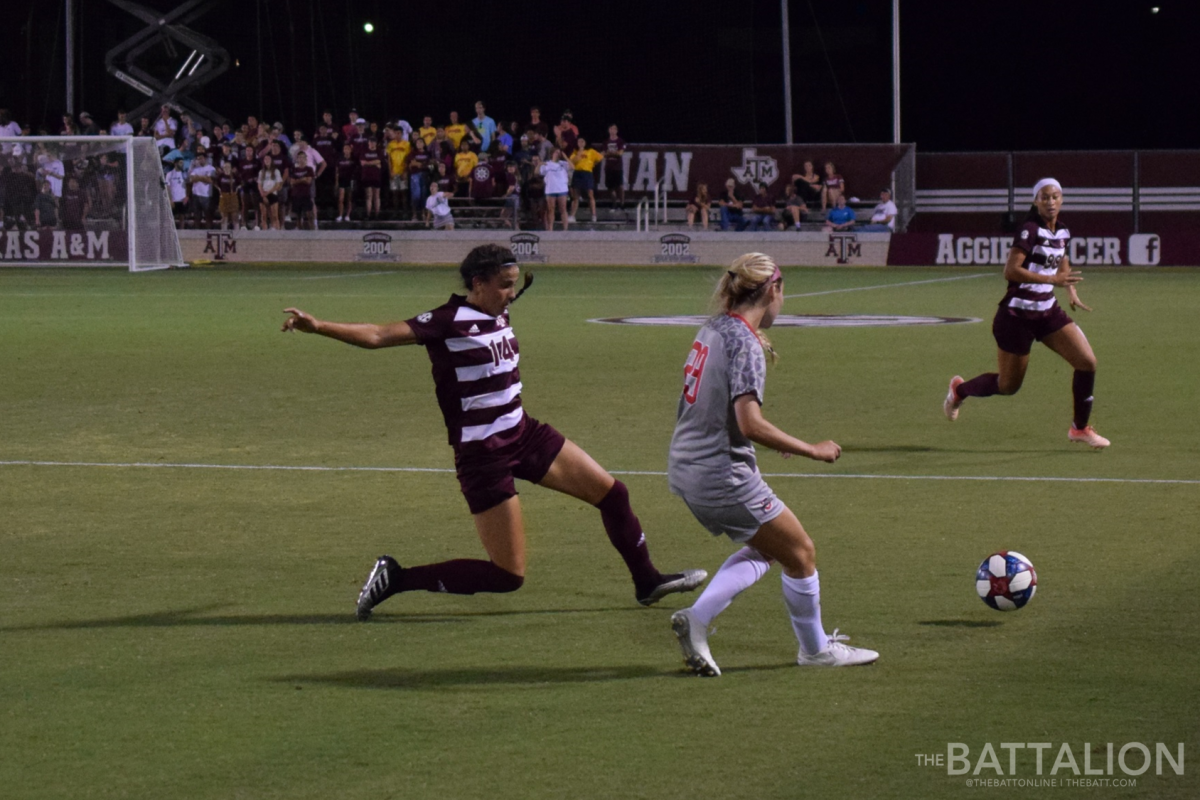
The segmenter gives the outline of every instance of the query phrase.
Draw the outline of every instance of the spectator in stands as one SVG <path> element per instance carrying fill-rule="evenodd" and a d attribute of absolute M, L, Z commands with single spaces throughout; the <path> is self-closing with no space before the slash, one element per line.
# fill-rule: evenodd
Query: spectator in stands
<path fill-rule="evenodd" d="M 499 123 L 494 145 L 492 151 L 496 151 L 497 146 L 502 146 L 506 148 L 507 152 L 511 153 L 515 142 L 514 137 L 511 132 L 511 126 L 516 126 L 515 122 L 510 124 L 504 123 Z"/>
<path fill-rule="evenodd" d="M 81 111 L 79 114 L 79 135 L 90 136 L 94 136 L 99 134 L 98 127 L 88 111 Z"/>
<path fill-rule="evenodd" d="M 217 190 L 217 207 L 220 218 L 220 230 L 234 230 L 237 226 L 238 215 L 240 210 L 239 192 L 239 177 L 234 170 L 234 163 L 233 159 L 226 159 L 222 164 L 215 178 L 214 184 Z"/>
<path fill-rule="evenodd" d="M 445 230 L 454 230 L 454 222 L 449 203 L 449 196 L 444 191 L 434 190 L 426 201 L 426 208 L 432 216 L 432 225 L 434 229 Z"/>
<path fill-rule="evenodd" d="M 258 176 L 258 193 L 260 197 L 260 219 L 266 220 L 268 229 L 282 230 L 279 209 L 280 195 L 284 186 L 284 175 L 276 165 L 271 155 L 267 154 L 262 157 L 262 167 Z"/>
<path fill-rule="evenodd" d="M 801 230 L 801 224 L 808 211 L 807 205 L 799 193 L 796 184 L 792 183 L 787 185 L 785 189 L 784 208 L 780 225 L 780 231 L 791 227 L 798 231 Z"/>
<path fill-rule="evenodd" d="M 290 174 L 289 181 L 292 212 L 296 215 L 297 227 L 304 230 L 316 229 L 315 207 L 313 201 L 313 187 L 315 180 L 316 172 L 308 163 L 307 153 L 302 151 L 297 154 L 295 165 Z M 370 193 L 368 189 L 368 216 L 369 212 Z M 376 189 L 376 202 L 378 202 L 378 189 Z"/>
<path fill-rule="evenodd" d="M 547 123 L 541 119 L 539 107 L 535 106 L 530 108 L 530 121 L 525 127 L 525 132 L 535 131 L 544 139 L 548 137 L 550 131 Z"/>
<path fill-rule="evenodd" d="M 90 201 L 86 192 L 81 189 L 79 181 L 75 175 L 71 175 L 67 180 L 60 203 L 60 212 L 62 228 L 69 231 L 84 231 L 90 210 Z"/>
<path fill-rule="evenodd" d="M 540 164 L 539 173 L 545 178 L 545 192 L 547 201 L 546 222 L 546 230 L 553 230 L 556 209 L 565 232 L 568 228 L 567 202 L 570 173 L 570 163 L 560 148 L 556 148 L 552 153 L 550 161 Z"/>
<path fill-rule="evenodd" d="M 843 231 L 852 229 L 856 223 L 855 212 L 846 205 L 846 199 L 844 195 L 838 194 L 834 207 L 827 212 L 825 230 L 830 231 Z"/>
<path fill-rule="evenodd" d="M 696 193 L 686 207 L 687 221 L 687 227 L 691 230 L 694 226 L 696 216 L 699 215 L 702 229 L 707 230 L 709 225 L 709 214 L 711 206 L 711 201 L 707 182 L 698 182 L 696 189 Z"/>
<path fill-rule="evenodd" d="M 48 181 L 42 181 L 41 190 L 34 201 L 33 213 L 34 225 L 38 228 L 52 228 L 58 225 L 58 205 L 53 195 Z"/>
<path fill-rule="evenodd" d="M 377 219 L 380 212 L 380 193 L 382 185 L 383 169 L 381 154 L 375 139 L 368 139 L 367 149 L 360 160 L 359 167 L 359 174 L 364 190 L 367 219 Z"/>
<path fill-rule="evenodd" d="M 343 125 L 341 130 L 343 143 L 350 141 L 357 131 L 357 121 L 360 117 L 356 109 L 353 108 L 348 111 L 348 119 L 347 123 Z"/>
<path fill-rule="evenodd" d="M 436 161 L 444 161 L 449 168 L 454 166 L 456 157 L 461 150 L 461 143 L 455 144 L 444 128 L 437 127 L 433 141 L 427 146 L 431 158 Z"/>
<path fill-rule="evenodd" d="M 593 222 L 597 220 L 596 204 L 594 188 L 594 170 L 604 157 L 597 151 L 589 146 L 585 139 L 581 137 L 577 139 L 577 149 L 570 157 L 570 162 L 574 170 L 572 177 L 571 192 L 572 203 L 568 220 L 575 223 L 580 201 L 583 196 L 587 197 Z"/>
<path fill-rule="evenodd" d="M 424 140 L 426 148 L 431 144 L 435 137 L 437 129 L 433 124 L 433 120 L 432 116 L 424 115 L 422 125 L 417 131 L 417 135 Z"/>
<path fill-rule="evenodd" d="M 36 198 L 39 193 L 37 179 L 29 172 L 24 157 L 13 158 L 10 168 L 6 169 L 4 193 L 4 218 L 6 227 L 18 227 L 22 229 L 35 219 L 34 211 Z M 42 182 L 51 186 L 51 196 L 57 206 L 57 201 L 53 193 L 53 184 L 48 180 Z"/>
<path fill-rule="evenodd" d="M 393 126 L 389 131 L 390 137 L 385 148 L 385 153 L 389 170 L 389 187 L 391 192 L 392 206 L 393 210 L 399 213 L 403 211 L 408 195 L 408 185 L 407 162 L 412 149 L 412 142 L 405 136 L 403 131 Z"/>
<path fill-rule="evenodd" d="M 135 135 L 139 137 L 154 137 L 154 126 L 149 117 L 141 117 Z"/>
<path fill-rule="evenodd" d="M 462 140 L 467 136 L 467 126 L 461 122 L 457 111 L 451 111 L 449 114 L 449 123 L 444 130 L 446 135 L 450 140 L 455 151 L 459 150 Z"/>
<path fill-rule="evenodd" d="M 735 225 L 739 231 L 744 228 L 743 201 L 738 197 L 736 188 L 737 184 L 735 178 L 728 178 L 725 183 L 725 189 L 717 202 L 720 209 L 720 227 L 722 231 L 727 231 Z"/>
<path fill-rule="evenodd" d="M 625 201 L 624 172 L 624 155 L 626 148 L 626 141 L 619 136 L 617 124 L 611 124 L 608 128 L 608 139 L 603 143 L 604 161 L 604 172 L 605 184 L 610 193 L 612 208 L 623 208 Z"/>
<path fill-rule="evenodd" d="M 487 152 L 496 133 L 497 127 L 494 119 L 486 115 L 484 103 L 478 100 L 475 104 L 476 117 L 471 121 L 470 134 L 481 152 Z"/>
<path fill-rule="evenodd" d="M 319 180 L 328 167 L 328 165 L 321 153 L 304 140 L 302 139 L 295 144 L 291 150 L 292 156 L 291 160 L 294 162 L 299 154 L 305 154 L 308 165 L 314 172 L 314 183 Z"/>
<path fill-rule="evenodd" d="M 38 154 L 36 158 L 38 165 L 36 177 L 39 182 L 44 179 L 49 181 L 55 198 L 62 198 L 63 182 L 66 172 L 65 166 L 54 151 L 50 151 Z M 30 200 L 34 200 L 31 195 Z"/>
<path fill-rule="evenodd" d="M 542 162 L 539 156 L 533 156 L 530 163 L 530 173 L 523 183 L 523 193 L 534 224 L 540 223 L 545 226 L 548 209 L 545 178 L 540 171 Z"/>
<path fill-rule="evenodd" d="M 191 192 L 191 208 L 194 227 L 198 229 L 211 227 L 213 211 L 212 202 L 212 191 L 216 171 L 207 161 L 206 150 L 200 149 L 197 153 L 192 166 L 188 174 L 188 182 Z"/>
<path fill-rule="evenodd" d="M 168 151 L 175 148 L 177 132 L 179 127 L 178 123 L 171 115 L 169 106 L 163 105 L 160 110 L 160 114 L 153 124 L 153 135 L 156 145 L 160 151 Z"/>
<path fill-rule="evenodd" d="M 454 160 L 455 174 L 457 179 L 456 196 L 467 196 L 471 172 L 479 161 L 478 157 L 471 149 L 469 142 L 463 141 L 459 151 Z"/>
<path fill-rule="evenodd" d="M 352 146 L 355 157 L 361 160 L 367 150 L 367 146 L 370 139 L 367 133 L 366 126 L 366 120 L 361 117 L 357 118 L 354 132 L 345 140 Z"/>
<path fill-rule="evenodd" d="M 241 228 L 247 230 L 250 226 L 250 214 L 252 210 L 257 214 L 260 204 L 260 199 L 258 193 L 258 175 L 261 169 L 261 164 L 251 146 L 247 146 L 243 149 L 241 157 L 238 162 L 237 173 L 240 184 L 239 194 L 241 206 Z M 263 221 L 261 217 L 257 215 L 255 229 L 260 230 Z"/>
<path fill-rule="evenodd" d="M 426 142 L 418 133 L 413 140 L 414 149 L 409 160 L 408 170 L 410 185 L 410 200 L 412 208 L 412 220 L 417 221 L 424 215 L 430 177 L 431 158 L 426 148 Z"/>
<path fill-rule="evenodd" d="M 453 196 L 457 187 L 457 182 L 455 178 L 454 173 L 449 170 L 445 162 L 437 161 L 431 179 L 430 191 L 436 190 L 444 192 L 449 196 Z"/>
<path fill-rule="evenodd" d="M 815 172 L 813 160 L 804 160 L 803 165 L 803 173 L 792 174 L 792 181 L 798 195 L 805 204 L 814 203 L 822 200 L 824 191 L 822 178 Z"/>
<path fill-rule="evenodd" d="M 899 211 L 891 198 L 891 192 L 889 188 L 884 188 L 880 193 L 880 201 L 873 210 L 869 224 L 860 227 L 861 231 L 895 232 L 895 219 Z"/>
<path fill-rule="evenodd" d="M 0 137 L 17 137 L 22 135 L 21 126 L 11 119 L 9 108 L 0 108 Z M 13 154 L 14 150 L 17 146 L 11 143 L 4 143 L 0 148 L 0 153 L 7 155 Z"/>
<path fill-rule="evenodd" d="M 172 169 L 167 172 L 164 177 L 172 204 L 172 208 L 177 227 L 183 228 L 186 217 L 188 201 L 188 191 L 187 176 L 183 169 L 183 161 L 180 159 L 173 162 Z"/>
<path fill-rule="evenodd" d="M 134 128 L 127 120 L 127 112 L 122 109 L 117 111 L 117 120 L 111 123 L 109 129 L 110 135 L 119 136 L 130 136 L 134 135 Z"/>
<path fill-rule="evenodd" d="M 494 195 L 497 177 L 491 162 L 485 158 L 480 158 L 470 174 L 469 196 L 474 201 L 490 200 Z"/>
<path fill-rule="evenodd" d="M 573 114 L 568 110 L 563 112 L 559 125 L 554 127 L 555 141 L 557 147 L 563 150 L 564 156 L 568 157 L 574 153 L 579 136 L 578 128 L 573 122 Z"/>
<path fill-rule="evenodd" d="M 72 116 L 69 113 L 62 116 L 62 125 L 58 136 L 76 136 L 80 135 L 77 127 Z"/>
<path fill-rule="evenodd" d="M 552 143 L 535 130 L 530 130 L 527 135 L 527 143 L 526 147 L 530 155 L 530 159 L 537 157 L 541 163 L 549 161 L 554 149 Z"/>
<path fill-rule="evenodd" d="M 338 213 L 335 222 L 349 222 L 351 218 L 355 185 L 358 177 L 359 165 L 358 159 L 354 155 L 353 145 L 347 141 L 343 146 L 342 156 L 335 164 L 335 185 Z"/>
<path fill-rule="evenodd" d="M 521 190 L 517 163 L 511 160 L 506 163 L 503 178 L 506 187 L 503 195 L 505 203 L 501 213 L 502 220 L 511 220 L 513 230 L 519 230 L 520 224 L 520 210 Z"/>
<path fill-rule="evenodd" d="M 836 172 L 836 168 L 833 161 L 826 161 L 824 165 L 825 173 L 823 185 L 824 194 L 822 200 L 822 211 L 829 207 L 836 205 L 837 198 L 845 195 L 845 182 L 841 175 Z"/>
<path fill-rule="evenodd" d="M 751 204 L 751 212 L 739 230 L 746 229 L 753 231 L 766 231 L 775 229 L 775 204 L 774 199 L 769 193 L 766 183 L 759 183 L 754 197 Z"/>

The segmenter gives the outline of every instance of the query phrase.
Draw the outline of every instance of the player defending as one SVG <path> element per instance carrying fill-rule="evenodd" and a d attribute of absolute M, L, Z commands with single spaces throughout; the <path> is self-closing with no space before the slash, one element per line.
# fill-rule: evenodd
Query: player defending
<path fill-rule="evenodd" d="M 518 342 L 509 321 L 509 305 L 516 299 L 519 268 L 509 249 L 487 244 L 471 250 L 459 268 L 468 295 L 452 295 L 446 304 L 408 320 L 380 325 L 322 321 L 291 307 L 282 330 L 315 333 L 368 349 L 417 344 L 425 346 L 432 365 L 437 396 L 455 456 L 456 474 L 489 560 L 463 559 L 405 568 L 385 554 L 376 561 L 357 600 L 357 617 L 366 621 L 376 605 L 395 593 L 419 590 L 459 594 L 514 592 L 523 585 L 526 565 L 524 525 L 514 477 L 559 491 L 598 507 L 609 539 L 625 561 L 633 579 L 636 600 L 647 607 L 670 593 L 693 590 L 708 574 L 700 569 L 663 576 L 652 563 L 640 523 L 631 508 L 626 487 L 557 430 L 528 416 L 522 408 Z"/>
<path fill-rule="evenodd" d="M 969 396 L 1014 395 L 1023 384 L 1033 341 L 1040 341 L 1067 361 L 1074 369 L 1072 388 L 1074 403 L 1073 421 L 1068 433 L 1069 441 L 1083 443 L 1097 449 L 1107 448 L 1111 442 L 1089 426 L 1097 361 L 1089 343 L 1081 330 L 1058 304 L 1053 289 L 1065 285 L 1071 309 L 1092 310 L 1078 298 L 1076 285 L 1083 277 L 1072 271 L 1067 253 L 1071 233 L 1057 220 L 1062 203 L 1062 187 L 1055 178 L 1045 178 L 1034 185 L 1034 201 L 1024 224 L 1015 237 L 1004 271 L 1009 286 L 994 318 L 992 330 L 998 346 L 998 373 L 984 373 L 966 382 L 957 374 L 951 380 L 943 408 L 948 420 L 955 421 L 964 400 Z"/>
<path fill-rule="evenodd" d="M 671 621 L 689 670 L 704 677 L 721 675 L 707 644 L 707 628 L 736 596 L 765 575 L 773 561 L 781 562 L 784 601 L 800 645 L 797 663 L 802 666 L 846 666 L 871 663 L 879 657 L 875 651 L 844 645 L 847 636 L 826 634 L 822 624 L 814 545 L 795 515 L 774 494 L 757 469 L 754 442 L 789 456 L 795 454 L 830 463 L 837 461 L 842 449 L 832 440 L 810 445 L 785 433 L 765 419 L 761 409 L 765 385 L 767 350 L 774 362 L 776 356 L 762 330 L 772 327 L 784 301 L 783 276 L 774 262 L 761 252 L 740 256 L 721 279 L 713 300 L 718 313 L 699 331 L 684 369 L 684 386 L 669 454 L 669 487 L 682 498 L 699 522 L 714 535 L 724 534 L 743 546 L 723 564 L 693 607 L 675 612 Z"/>

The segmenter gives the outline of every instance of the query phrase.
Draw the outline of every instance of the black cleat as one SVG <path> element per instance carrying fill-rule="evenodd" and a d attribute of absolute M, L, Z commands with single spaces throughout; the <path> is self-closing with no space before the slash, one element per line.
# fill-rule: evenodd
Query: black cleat
<path fill-rule="evenodd" d="M 663 576 L 662 582 L 655 586 L 646 594 L 637 593 L 636 598 L 638 603 L 644 606 L 651 606 L 670 593 L 693 591 L 707 578 L 707 572 L 700 569 L 694 569 Z"/>
<path fill-rule="evenodd" d="M 370 618 L 373 608 L 395 592 L 392 583 L 401 569 L 399 564 L 391 557 L 383 554 L 375 563 L 357 599 L 356 616 L 359 621 L 365 621 Z"/>

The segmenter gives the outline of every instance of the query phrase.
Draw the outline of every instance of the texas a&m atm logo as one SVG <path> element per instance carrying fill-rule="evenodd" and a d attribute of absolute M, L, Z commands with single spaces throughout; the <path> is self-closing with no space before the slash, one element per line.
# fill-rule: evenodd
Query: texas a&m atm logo
<path fill-rule="evenodd" d="M 690 353 L 684 369 L 684 400 L 690 405 L 696 403 L 700 383 L 705 365 L 711 348 L 696 340 Z"/>
<path fill-rule="evenodd" d="M 848 264 L 852 258 L 862 258 L 862 245 L 858 241 L 855 233 L 834 232 L 829 234 L 829 242 L 824 258 L 835 258 L 837 264 Z"/>

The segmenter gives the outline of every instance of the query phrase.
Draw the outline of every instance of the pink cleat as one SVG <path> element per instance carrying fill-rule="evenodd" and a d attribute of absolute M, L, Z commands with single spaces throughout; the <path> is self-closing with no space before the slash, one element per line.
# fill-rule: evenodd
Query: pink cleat
<path fill-rule="evenodd" d="M 1081 430 L 1076 429 L 1073 424 L 1069 429 L 1068 436 L 1069 441 L 1087 444 L 1094 449 L 1101 449 L 1110 446 L 1110 441 L 1097 433 L 1091 425 Z"/>
<path fill-rule="evenodd" d="M 944 412 L 949 421 L 956 421 L 963 400 L 958 397 L 956 391 L 958 386 L 965 382 L 961 376 L 956 375 L 950 380 L 948 392 L 943 405 Z"/>

